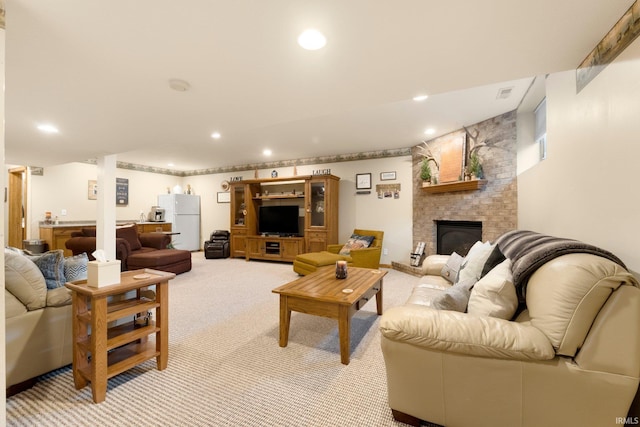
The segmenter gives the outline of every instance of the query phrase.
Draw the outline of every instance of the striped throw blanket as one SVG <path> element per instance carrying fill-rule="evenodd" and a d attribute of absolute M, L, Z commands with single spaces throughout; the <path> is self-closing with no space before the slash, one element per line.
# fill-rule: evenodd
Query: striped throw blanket
<path fill-rule="evenodd" d="M 527 282 L 532 274 L 545 263 L 559 256 L 572 253 L 587 253 L 605 257 L 627 269 L 622 261 L 609 251 L 575 240 L 550 236 L 527 230 L 515 230 L 506 233 L 497 238 L 495 242 L 504 255 L 512 261 L 512 272 L 520 304 L 524 303 L 525 299 Z"/>

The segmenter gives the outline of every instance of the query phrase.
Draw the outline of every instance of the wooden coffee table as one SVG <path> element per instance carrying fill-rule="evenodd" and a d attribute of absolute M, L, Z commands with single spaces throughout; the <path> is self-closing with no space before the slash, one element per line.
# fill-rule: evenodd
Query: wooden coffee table
<path fill-rule="evenodd" d="M 349 365 L 350 357 L 350 322 L 352 315 L 362 307 L 375 295 L 378 315 L 382 314 L 383 281 L 386 271 L 349 267 L 347 279 L 336 279 L 334 265 L 319 269 L 315 272 L 284 285 L 274 289 L 272 292 L 280 294 L 280 320 L 279 343 L 281 347 L 287 347 L 290 323 L 291 311 L 295 311 L 334 319 L 338 320 L 341 362 Z"/>

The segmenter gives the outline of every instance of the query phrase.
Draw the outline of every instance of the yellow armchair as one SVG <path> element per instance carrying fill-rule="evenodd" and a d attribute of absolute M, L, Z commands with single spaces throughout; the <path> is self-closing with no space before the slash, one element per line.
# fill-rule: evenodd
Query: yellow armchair
<path fill-rule="evenodd" d="M 354 229 L 353 234 L 368 236 L 374 236 L 374 240 L 368 248 L 352 249 L 349 255 L 341 255 L 346 261 L 356 267 L 370 268 L 375 269 L 379 268 L 382 250 L 382 246 L 384 231 L 358 229 Z M 340 250 L 344 247 L 344 244 L 327 245 L 327 252 L 335 254 L 339 254 Z"/>
<path fill-rule="evenodd" d="M 321 267 L 333 264 L 338 260 L 346 260 L 348 264 L 357 267 L 376 269 L 379 268 L 384 232 L 374 230 L 354 229 L 353 234 L 368 236 L 374 236 L 374 240 L 368 248 L 352 249 L 349 255 L 340 255 L 339 253 L 345 244 L 332 244 L 327 246 L 327 251 L 316 252 L 297 255 L 293 264 L 293 270 L 302 276 L 314 272 Z"/>

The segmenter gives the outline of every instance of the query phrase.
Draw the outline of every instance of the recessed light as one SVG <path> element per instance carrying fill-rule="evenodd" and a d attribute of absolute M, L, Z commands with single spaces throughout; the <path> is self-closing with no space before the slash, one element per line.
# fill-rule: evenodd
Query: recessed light
<path fill-rule="evenodd" d="M 168 163 L 167 165 L 168 167 L 172 167 L 175 166 L 174 163 Z"/>
<path fill-rule="evenodd" d="M 298 44 L 305 49 L 310 50 L 316 50 L 320 49 L 326 45 L 326 39 L 324 35 L 317 30 L 313 29 L 309 29 L 302 32 L 298 38 Z"/>
<path fill-rule="evenodd" d="M 428 97 L 428 95 L 420 95 L 413 97 L 413 100 L 416 101 L 423 101 L 427 99 Z"/>
<path fill-rule="evenodd" d="M 433 135 L 435 133 L 435 129 L 431 128 L 429 128 L 424 131 L 424 133 L 427 135 Z"/>
<path fill-rule="evenodd" d="M 272 150 L 268 149 L 264 149 L 266 150 L 263 150 L 263 155 L 267 156 L 271 156 L 272 154 Z"/>
<path fill-rule="evenodd" d="M 214 132 L 211 134 L 211 138 L 215 139 L 219 139 L 221 138 L 221 134 L 218 132 Z"/>
<path fill-rule="evenodd" d="M 48 124 L 42 124 L 37 126 L 37 129 L 41 131 L 42 132 L 51 134 L 55 133 L 59 133 L 59 131 L 55 126 Z"/>

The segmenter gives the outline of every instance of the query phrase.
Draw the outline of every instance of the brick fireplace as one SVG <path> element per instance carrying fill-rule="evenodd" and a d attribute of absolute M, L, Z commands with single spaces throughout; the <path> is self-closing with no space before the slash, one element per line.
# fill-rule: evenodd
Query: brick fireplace
<path fill-rule="evenodd" d="M 420 240 L 426 243 L 425 254 L 437 254 L 437 225 L 439 221 L 468 222 L 476 222 L 481 224 L 481 237 L 483 241 L 494 240 L 503 233 L 517 227 L 516 134 L 516 112 L 513 111 L 467 127 L 473 133 L 478 132 L 477 142 L 486 142 L 487 146 L 478 150 L 487 182 L 485 186 L 477 190 L 472 190 L 434 194 L 423 190 L 420 175 L 421 157 L 415 147 L 412 154 L 413 168 L 413 249 Z M 429 148 L 436 159 L 440 159 L 440 153 L 444 145 L 454 136 L 466 133 L 462 130 L 427 142 Z"/>

